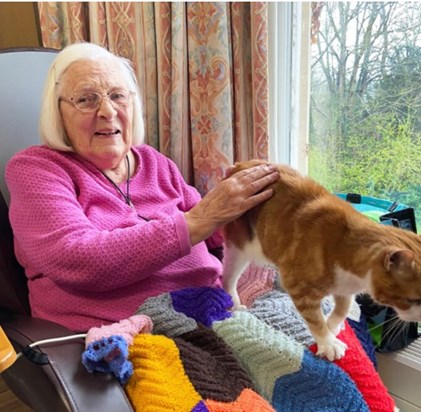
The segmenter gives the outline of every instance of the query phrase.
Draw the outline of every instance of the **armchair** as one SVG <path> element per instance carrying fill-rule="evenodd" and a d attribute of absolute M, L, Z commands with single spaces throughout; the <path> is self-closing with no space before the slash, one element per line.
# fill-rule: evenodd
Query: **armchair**
<path fill-rule="evenodd" d="M 38 120 L 42 90 L 47 71 L 57 52 L 51 49 L 19 49 L 0 50 L 0 200 L 0 324 L 17 352 L 33 342 L 46 339 L 72 335 L 72 331 L 54 323 L 31 317 L 26 280 L 23 269 L 15 259 L 13 247 L 13 236 L 8 217 L 9 196 L 4 179 L 5 165 L 10 157 L 20 149 L 39 142 L 38 133 Z M 39 351 L 47 356 L 47 364 L 40 365 L 22 356 L 10 367 L 4 371 L 2 375 L 7 385 L 16 396 L 35 411 L 117 411 L 121 412 L 133 410 L 122 387 L 113 376 L 105 374 L 94 375 L 87 372 L 81 362 L 81 354 L 84 349 L 84 341 L 80 340 L 44 345 L 39 347 Z"/>

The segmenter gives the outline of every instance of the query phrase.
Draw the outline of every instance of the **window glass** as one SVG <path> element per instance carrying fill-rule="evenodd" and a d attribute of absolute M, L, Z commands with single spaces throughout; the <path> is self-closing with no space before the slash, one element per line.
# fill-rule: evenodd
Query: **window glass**
<path fill-rule="evenodd" d="M 311 89 L 309 143 L 309 174 L 332 191 L 357 193 L 399 202 L 414 207 L 417 215 L 417 229 L 421 227 L 421 3 L 411 2 L 324 2 L 313 5 L 313 42 L 311 52 Z"/>

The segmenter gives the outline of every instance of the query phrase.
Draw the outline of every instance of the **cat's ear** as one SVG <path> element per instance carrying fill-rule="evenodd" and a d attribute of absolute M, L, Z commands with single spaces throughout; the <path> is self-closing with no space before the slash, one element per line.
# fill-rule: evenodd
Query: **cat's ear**
<path fill-rule="evenodd" d="M 406 267 L 408 268 L 412 266 L 415 258 L 414 252 L 406 249 L 393 249 L 395 250 L 390 250 L 385 253 L 384 262 L 384 266 L 387 271 L 392 271 L 402 269 Z"/>

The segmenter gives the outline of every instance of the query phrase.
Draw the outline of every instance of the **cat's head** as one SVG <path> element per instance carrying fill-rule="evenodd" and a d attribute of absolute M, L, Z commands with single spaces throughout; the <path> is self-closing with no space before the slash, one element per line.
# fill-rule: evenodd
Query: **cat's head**
<path fill-rule="evenodd" d="M 407 321 L 421 321 L 421 238 L 418 237 L 414 248 L 409 249 L 390 246 L 383 248 L 376 266 L 373 271 L 372 280 L 372 295 L 375 300 L 380 303 L 394 308 L 401 319 Z"/>

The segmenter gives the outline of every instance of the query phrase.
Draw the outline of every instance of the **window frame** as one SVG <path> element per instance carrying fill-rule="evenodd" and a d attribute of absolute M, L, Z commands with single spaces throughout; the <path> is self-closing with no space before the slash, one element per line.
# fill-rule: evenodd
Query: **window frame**
<path fill-rule="evenodd" d="M 311 2 L 300 3 L 294 2 L 274 2 L 268 4 L 268 73 L 269 95 L 269 161 L 276 163 L 287 163 L 307 175 L 310 90 L 310 45 Z"/>

